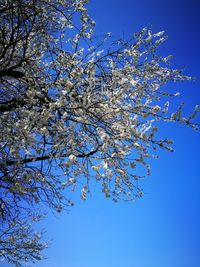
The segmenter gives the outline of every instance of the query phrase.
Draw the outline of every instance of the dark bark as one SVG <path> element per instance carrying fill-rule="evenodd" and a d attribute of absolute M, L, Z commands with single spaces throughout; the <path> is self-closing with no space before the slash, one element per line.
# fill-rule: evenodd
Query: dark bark
<path fill-rule="evenodd" d="M 28 158 L 19 161 L 13 160 L 9 160 L 5 162 L 6 164 L 6 166 L 11 166 L 17 164 L 24 164 L 40 161 L 42 161 L 55 158 L 60 158 L 70 156 L 66 154 L 60 155 L 56 154 L 58 153 L 54 153 L 50 155 L 40 156 L 42 157 Z M 98 151 L 99 147 L 96 148 L 96 149 L 89 151 L 91 152 L 86 153 L 82 152 L 81 154 L 77 154 L 76 157 L 79 158 L 83 158 L 88 157 L 94 154 Z"/>
<path fill-rule="evenodd" d="M 2 103 L 0 103 L 0 112 L 6 112 L 11 111 L 19 107 L 22 107 L 23 106 L 25 102 L 23 100 L 17 99 L 13 99 L 13 100 Z"/>
<path fill-rule="evenodd" d="M 17 79 L 22 78 L 26 75 L 20 71 L 14 70 L 3 70 L 1 71 L 0 72 L 0 78 L 7 76 L 7 77 L 11 77 Z"/>

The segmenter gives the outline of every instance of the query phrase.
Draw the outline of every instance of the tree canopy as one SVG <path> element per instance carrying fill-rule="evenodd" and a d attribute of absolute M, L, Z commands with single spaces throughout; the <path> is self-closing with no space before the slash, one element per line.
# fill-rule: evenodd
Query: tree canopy
<path fill-rule="evenodd" d="M 187 116 L 182 116 L 183 103 L 174 111 L 170 113 L 169 104 L 171 99 L 179 94 L 168 89 L 165 85 L 174 82 L 192 79 L 184 75 L 181 70 L 171 68 L 170 63 L 171 56 L 163 57 L 157 51 L 159 47 L 166 39 L 164 32 L 154 33 L 149 28 L 145 28 L 128 40 L 121 39 L 115 40 L 109 32 L 99 39 L 94 36 L 95 22 L 89 17 L 86 5 L 88 0 L 2 0 L 0 4 L 0 168 L 0 218 L 1 222 L 0 245 L 0 256 L 16 266 L 21 266 L 24 261 L 34 261 L 42 258 L 41 252 L 47 245 L 41 241 L 41 235 L 33 230 L 32 223 L 40 219 L 44 208 L 48 207 L 59 212 L 64 208 L 73 205 L 70 191 L 80 190 L 81 199 L 86 200 L 93 181 L 100 183 L 104 194 L 115 201 L 124 200 L 132 200 L 144 194 L 138 183 L 143 176 L 138 174 L 137 168 L 141 165 L 145 167 L 149 176 L 150 172 L 149 159 L 156 157 L 155 151 L 158 147 L 172 151 L 172 141 L 165 138 L 156 138 L 160 122 L 178 122 L 197 128 L 193 120 L 199 110 L 197 105 L 193 113 Z"/>

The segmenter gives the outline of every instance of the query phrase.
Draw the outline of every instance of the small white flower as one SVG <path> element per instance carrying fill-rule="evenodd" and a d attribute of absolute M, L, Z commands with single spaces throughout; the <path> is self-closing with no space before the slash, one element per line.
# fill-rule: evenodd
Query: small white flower
<path fill-rule="evenodd" d="M 68 184 L 76 183 L 76 179 L 74 178 L 69 178 L 68 180 Z"/>
<path fill-rule="evenodd" d="M 104 161 L 103 163 L 103 167 L 106 171 L 108 169 L 108 165 L 107 162 Z"/>
<path fill-rule="evenodd" d="M 62 117 L 65 118 L 67 117 L 67 112 L 64 112 Z"/>
<path fill-rule="evenodd" d="M 94 171 L 98 171 L 100 168 L 100 166 L 92 166 L 92 168 Z"/>
<path fill-rule="evenodd" d="M 72 162 L 76 160 L 76 156 L 71 154 L 70 156 L 69 154 L 69 161 Z"/>

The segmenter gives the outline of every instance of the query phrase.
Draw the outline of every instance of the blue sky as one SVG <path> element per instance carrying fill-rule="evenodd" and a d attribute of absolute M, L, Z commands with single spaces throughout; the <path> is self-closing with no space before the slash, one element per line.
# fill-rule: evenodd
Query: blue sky
<path fill-rule="evenodd" d="M 151 176 L 146 178 L 143 184 L 145 194 L 143 198 L 131 203 L 113 203 L 105 198 L 94 187 L 92 197 L 83 202 L 77 198 L 75 206 L 67 213 L 62 214 L 59 218 L 51 215 L 41 225 L 47 229 L 46 238 L 52 240 L 51 247 L 44 252 L 49 259 L 36 263 L 37 267 L 146 267 L 199 267 L 200 259 L 200 182 L 199 167 L 200 133 L 183 126 L 173 124 L 161 126 L 161 136 L 175 139 L 175 153 L 160 151 L 158 160 L 152 160 L 151 169 Z M 200 19 L 199 15 L 200 9 L 200 2 L 196 0 L 106 0 L 92 0 L 88 7 L 90 14 L 97 24 L 96 33 L 101 34 L 108 32 L 112 32 L 114 36 L 119 37 L 123 34 L 128 37 L 134 32 L 145 26 L 152 26 L 154 32 L 165 30 L 169 37 L 162 49 L 163 54 L 173 54 L 175 67 L 186 67 L 186 73 L 197 78 L 195 82 L 187 82 L 174 85 L 175 90 L 182 92 L 182 96 L 177 100 L 186 102 L 186 112 L 192 111 L 192 107 L 196 104 L 200 104 Z M 2 262 L 1 267 L 9 267 Z"/>

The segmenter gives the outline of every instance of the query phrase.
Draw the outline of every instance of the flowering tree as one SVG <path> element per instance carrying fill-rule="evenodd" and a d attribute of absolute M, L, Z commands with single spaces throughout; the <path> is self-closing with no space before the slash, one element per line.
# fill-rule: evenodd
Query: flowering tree
<path fill-rule="evenodd" d="M 158 147 L 172 151 L 172 141 L 165 138 L 157 140 L 156 135 L 160 121 L 184 123 L 196 129 L 196 125 L 192 121 L 198 111 L 198 106 L 189 117 L 182 117 L 183 103 L 171 115 L 168 109 L 170 99 L 178 94 L 163 91 L 163 86 L 170 82 L 189 80 L 181 71 L 169 67 L 170 56 L 164 57 L 158 55 L 157 49 L 165 40 L 164 32 L 155 33 L 145 28 L 128 41 L 121 39 L 114 42 L 110 34 L 106 34 L 102 40 L 97 41 L 93 36 L 95 22 L 89 17 L 85 5 L 88 0 L 5 0 L 0 3 L 0 132 L 0 216 L 2 228 L 0 238 L 0 255 L 16 266 L 22 266 L 22 261 L 33 261 L 41 259 L 41 252 L 47 245 L 41 241 L 41 236 L 32 229 L 30 223 L 41 219 L 36 209 L 48 206 L 59 212 L 65 207 L 73 205 L 67 190 L 80 190 L 81 198 L 85 201 L 92 181 L 98 181 L 102 186 L 102 192 L 115 201 L 134 199 L 143 195 L 137 181 L 144 176 L 137 175 L 137 167 L 142 164 L 150 174 L 149 158 L 155 157 L 154 152 Z"/>

